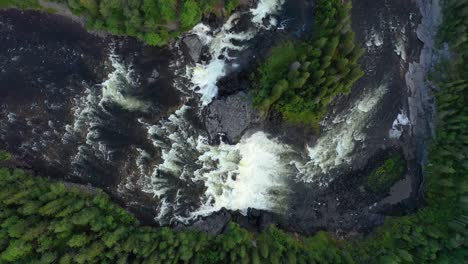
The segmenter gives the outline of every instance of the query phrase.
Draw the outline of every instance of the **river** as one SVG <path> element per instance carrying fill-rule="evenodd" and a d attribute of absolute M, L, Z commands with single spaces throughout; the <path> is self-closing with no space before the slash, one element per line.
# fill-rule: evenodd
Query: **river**
<path fill-rule="evenodd" d="M 380 224 L 384 215 L 393 212 L 393 207 L 379 203 L 387 194 L 371 195 L 362 191 L 364 176 L 392 153 L 402 152 L 407 160 L 406 184 L 413 186 L 394 203 L 406 200 L 412 209 L 419 199 L 416 193 L 420 180 L 419 163 L 420 159 L 409 119 L 408 96 L 404 76 L 411 62 L 418 60 L 421 46 L 415 32 L 421 18 L 416 4 L 392 0 L 390 9 L 383 3 L 361 0 L 355 2 L 352 16 L 358 42 L 366 48 L 366 54 L 362 60 L 366 74 L 357 84 L 350 95 L 341 97 L 331 106 L 318 135 L 307 128 L 287 125 L 276 117 L 250 120 L 255 114 L 249 103 L 249 74 L 275 44 L 284 39 L 309 38 L 313 33 L 311 26 L 313 1 L 260 0 L 257 4 L 242 8 L 220 24 L 204 21 L 165 48 L 150 47 L 131 39 L 90 34 L 64 17 L 12 10 L 0 10 L 0 103 L 0 147 L 12 152 L 17 160 L 38 174 L 102 188 L 121 204 L 135 213 L 144 223 L 183 226 L 223 225 L 229 220 L 236 220 L 248 226 L 261 226 L 274 222 L 292 231 L 308 233 L 321 229 L 340 230 L 361 230 Z M 240 127 L 236 137 L 227 136 L 221 122 Z M 226 105 L 241 96 L 246 113 L 236 119 L 238 104 Z M 219 130 L 213 132 L 206 128 L 213 125 Z M 219 109 L 232 109 L 223 115 Z"/>

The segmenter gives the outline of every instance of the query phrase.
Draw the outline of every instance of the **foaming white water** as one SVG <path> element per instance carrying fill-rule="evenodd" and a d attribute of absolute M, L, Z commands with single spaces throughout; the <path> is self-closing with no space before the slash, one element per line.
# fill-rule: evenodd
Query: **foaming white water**
<path fill-rule="evenodd" d="M 352 152 L 354 151 L 356 143 L 365 139 L 364 129 L 367 125 L 370 118 L 378 103 L 387 90 L 385 85 L 382 85 L 365 96 L 352 107 L 336 117 L 327 127 L 327 131 L 320 137 L 315 145 L 308 148 L 309 161 L 305 164 L 295 163 L 299 170 L 298 179 L 305 182 L 313 182 L 319 180 L 315 176 L 329 172 L 329 170 L 337 167 L 343 164 L 349 164 L 352 160 Z M 320 184 L 325 184 L 333 179 L 327 178 L 326 182 L 320 182 Z"/>
<path fill-rule="evenodd" d="M 262 26 L 264 18 L 266 18 L 267 15 L 274 14 L 279 11 L 281 7 L 284 3 L 284 0 L 263 0 L 258 3 L 257 7 L 250 10 L 251 14 L 252 13 L 253 17 L 252 21 L 258 25 L 258 26 Z M 270 25 L 274 25 L 276 24 L 275 20 L 270 20 Z"/>
<path fill-rule="evenodd" d="M 143 190 L 152 194 L 160 200 L 159 214 L 156 219 L 163 223 L 167 222 L 169 218 L 185 222 L 198 216 L 203 216 L 224 208 L 246 212 L 248 208 L 275 210 L 283 207 L 288 191 L 286 183 L 288 176 L 294 175 L 293 168 L 289 163 L 289 156 L 294 154 L 291 148 L 272 139 L 262 132 L 258 132 L 250 136 L 244 136 L 237 145 L 229 145 L 224 143 L 214 146 L 209 145 L 206 137 L 195 130 L 185 118 L 185 113 L 191 109 L 185 105 L 164 121 L 152 126 L 141 121 L 147 128 L 149 138 L 162 154 L 162 162 L 154 167 L 153 173 L 146 178 Z M 187 203 L 197 203 L 188 211 L 178 212 L 181 208 L 188 208 Z"/>
<path fill-rule="evenodd" d="M 202 95 L 201 99 L 202 105 L 208 105 L 218 92 L 217 81 L 221 78 L 226 75 L 225 61 L 231 58 L 228 53 L 229 50 L 241 50 L 245 48 L 244 46 L 237 46 L 231 43 L 234 39 L 239 41 L 251 39 L 255 35 L 254 32 L 250 32 L 230 33 L 230 31 L 238 21 L 239 17 L 239 14 L 233 14 L 223 26 L 219 32 L 213 36 L 210 35 L 211 31 L 208 26 L 201 24 L 197 25 L 192 32 L 197 35 L 204 44 L 209 46 L 209 51 L 212 59 L 206 64 L 197 63 L 195 67 L 189 66 L 187 70 L 189 74 L 192 85 L 192 89 L 199 88 L 197 92 Z"/>
<path fill-rule="evenodd" d="M 253 16 L 252 20 L 253 26 L 246 31 L 235 32 L 234 28 L 239 22 L 241 17 L 241 13 L 236 13 L 232 15 L 219 31 L 213 33 L 209 26 L 203 24 L 199 24 L 192 29 L 191 34 L 196 34 L 203 44 L 208 46 L 211 60 L 205 63 L 198 63 L 194 66 L 187 66 L 188 77 L 192 83 L 191 87 L 192 91 L 198 88 L 197 93 L 202 94 L 201 101 L 202 105 L 208 105 L 218 93 L 217 81 L 226 75 L 226 63 L 234 59 L 229 53 L 233 51 L 240 51 L 246 48 L 246 46 L 238 43 L 242 41 L 246 41 L 252 39 L 258 31 L 264 28 L 261 22 L 269 14 L 275 14 L 281 7 L 285 0 L 261 0 L 258 4 L 257 8 L 249 10 Z"/>
<path fill-rule="evenodd" d="M 271 139 L 264 132 L 258 132 L 250 136 L 243 137 L 239 143 L 235 145 L 221 144 L 217 146 L 210 146 L 200 141 L 198 147 L 203 154 L 197 159 L 203 167 L 195 172 L 196 179 L 203 181 L 206 187 L 205 195 L 206 201 L 197 211 L 193 212 L 191 216 L 206 215 L 224 208 L 232 210 L 239 210 L 244 213 L 250 208 L 269 210 L 275 210 L 281 208 L 282 202 L 286 197 L 288 190 L 286 183 L 286 179 L 292 172 L 285 156 L 293 152 L 288 146 Z"/>
<path fill-rule="evenodd" d="M 109 160 L 112 152 L 106 145 L 98 140 L 99 137 L 98 126 L 102 123 L 98 112 L 102 110 L 101 103 L 101 95 L 97 89 L 86 88 L 84 94 L 80 97 L 75 98 L 74 105 L 72 109 L 73 113 L 73 123 L 65 125 L 65 132 L 62 138 L 62 143 L 67 144 L 79 144 L 76 154 L 72 159 L 72 164 L 76 165 L 82 163 L 83 160 L 92 153 L 105 160 Z"/>
<path fill-rule="evenodd" d="M 400 113 L 396 116 L 398 117 L 393 121 L 392 126 L 392 127 L 389 131 L 389 136 L 390 138 L 399 139 L 401 136 L 403 132 L 405 126 L 410 125 L 410 121 L 406 114 L 404 113 Z"/>
<path fill-rule="evenodd" d="M 367 47 L 371 49 L 375 46 L 376 47 L 380 47 L 384 44 L 383 39 L 380 32 L 379 32 L 373 28 L 372 28 L 369 35 L 368 35 L 366 43 L 365 43 Z"/>
<path fill-rule="evenodd" d="M 126 94 L 131 89 L 138 85 L 136 81 L 132 78 L 133 70 L 125 65 L 119 61 L 119 57 L 112 52 L 111 53 L 109 58 L 112 64 L 114 71 L 110 73 L 107 80 L 102 83 L 102 97 L 100 103 L 102 105 L 106 102 L 110 101 L 115 103 L 127 110 L 134 111 L 134 110 L 145 111 L 147 110 L 149 106 L 147 102 L 144 102 L 132 96 Z"/>
<path fill-rule="evenodd" d="M 196 149 L 198 137 L 197 132 L 185 118 L 184 115 L 191 108 L 185 105 L 172 114 L 167 120 L 163 120 L 155 125 L 146 124 L 143 120 L 138 120 L 147 128 L 148 138 L 155 147 L 161 151 L 161 158 L 162 162 L 154 167 L 152 174 L 145 178 L 146 183 L 143 190 L 149 193 L 153 193 L 155 197 L 164 200 L 166 192 L 169 188 L 174 188 L 168 180 L 168 177 L 173 177 L 178 180 L 190 180 L 189 169 L 188 167 L 196 161 L 192 156 Z"/>
<path fill-rule="evenodd" d="M 77 150 L 75 155 L 72 159 L 72 164 L 77 165 L 81 163 L 88 158 L 95 156 L 104 160 L 109 161 L 114 151 L 106 143 L 102 141 L 100 131 L 106 122 L 108 118 L 112 115 L 106 107 L 107 103 L 112 103 L 130 111 L 136 110 L 145 111 L 150 105 L 126 94 L 138 84 L 132 77 L 133 73 L 132 69 L 119 61 L 119 57 L 113 53 L 112 48 L 109 57 L 114 69 L 108 76 L 108 79 L 101 84 L 102 89 L 93 88 L 87 87 L 84 93 L 74 99 L 73 114 L 73 123 L 65 125 L 65 132 L 62 138 L 62 143 L 67 144 L 77 144 Z M 82 86 L 87 86 L 84 82 Z"/>
<path fill-rule="evenodd" d="M 243 137 L 237 145 L 220 144 L 216 146 L 210 145 L 204 132 L 192 126 L 186 115 L 188 111 L 198 110 L 184 106 L 166 119 L 154 125 L 139 121 L 146 127 L 149 139 L 160 152 L 161 159 L 149 175 L 144 175 L 143 191 L 150 193 L 159 199 L 159 212 L 156 219 L 163 224 L 175 219 L 186 222 L 199 216 L 208 215 L 223 208 L 245 212 L 250 208 L 274 211 L 283 209 L 289 195 L 289 181 L 294 180 L 308 182 L 316 182 L 316 176 L 325 174 L 331 170 L 352 161 L 352 155 L 358 142 L 365 139 L 364 130 L 381 97 L 385 94 L 387 88 L 383 85 L 365 95 L 352 106 L 327 124 L 325 133 L 318 140 L 316 145 L 308 147 L 308 157 L 305 162 L 290 146 L 281 143 L 262 132 Z M 268 15 L 277 12 L 284 1 L 275 1 L 265 0 L 259 2 L 258 6 L 250 11 L 252 15 L 252 25 L 247 31 L 235 32 L 236 26 L 241 18 L 241 13 L 234 14 L 221 29 L 214 33 L 207 25 L 198 24 L 190 34 L 196 34 L 203 44 L 208 46 L 211 59 L 207 62 L 187 67 L 186 71 L 190 84 L 189 88 L 201 94 L 201 106 L 208 105 L 218 92 L 217 81 L 228 73 L 227 63 L 231 64 L 235 58 L 235 52 L 247 48 L 243 41 L 251 39 L 261 30 L 265 29 L 263 21 Z"/>
<path fill-rule="evenodd" d="M 74 135 L 81 133 L 90 123 L 90 119 L 93 112 L 94 106 L 98 105 L 100 99 L 87 87 L 83 96 L 75 98 L 74 102 L 74 106 L 72 108 L 74 120 L 73 124 L 67 124 L 65 127 L 65 133 L 62 139 L 63 144 L 70 143 L 73 139 Z"/>

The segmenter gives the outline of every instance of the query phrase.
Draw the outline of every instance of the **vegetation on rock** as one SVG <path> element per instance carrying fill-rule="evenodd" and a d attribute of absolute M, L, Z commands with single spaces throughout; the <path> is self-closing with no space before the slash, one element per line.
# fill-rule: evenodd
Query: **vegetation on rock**
<path fill-rule="evenodd" d="M 466 39 L 461 42 L 459 35 L 468 36 L 468 28 L 460 25 L 467 22 L 468 14 L 459 11 L 468 9 L 468 0 L 451 0 L 445 2 L 444 13 L 449 15 L 444 17 L 444 23 L 441 29 L 441 36 L 445 36 L 453 53 L 450 63 L 444 63 L 440 69 L 433 74 L 433 82 L 437 85 L 439 90 L 435 93 L 437 113 L 436 118 L 436 136 L 430 148 L 429 160 L 425 168 L 425 192 L 426 206 L 412 215 L 391 218 L 371 236 L 362 241 L 356 241 L 347 245 L 357 263 L 464 263 L 468 258 L 468 177 L 468 153 L 467 149 L 468 141 L 468 107 L 466 103 L 468 94 L 468 59 L 468 43 Z M 458 36 L 453 34 L 456 30 L 460 31 Z"/>
<path fill-rule="evenodd" d="M 351 21 L 350 17 L 351 1 L 331 0 L 317 0 L 314 13 L 315 20 L 314 29 L 314 36 L 311 41 L 299 42 L 287 42 L 273 48 L 268 58 L 259 68 L 255 77 L 254 104 L 261 110 L 265 112 L 273 107 L 282 114 L 285 119 L 292 123 L 310 125 L 318 129 L 318 124 L 326 112 L 328 104 L 338 95 L 349 93 L 353 84 L 365 74 L 357 63 L 365 50 L 354 45 L 354 33 L 351 28 Z"/>
<path fill-rule="evenodd" d="M 387 192 L 392 185 L 402 177 L 405 170 L 405 162 L 399 153 L 390 158 L 385 161 L 382 165 L 370 173 L 366 180 L 366 189 L 367 189 L 375 193 L 380 193 Z"/>

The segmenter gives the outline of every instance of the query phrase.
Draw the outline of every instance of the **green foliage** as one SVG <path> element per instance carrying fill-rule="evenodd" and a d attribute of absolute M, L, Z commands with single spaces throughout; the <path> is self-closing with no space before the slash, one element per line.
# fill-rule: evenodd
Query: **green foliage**
<path fill-rule="evenodd" d="M 12 156 L 11 155 L 9 152 L 2 150 L 0 150 L 0 162 L 2 161 L 6 161 L 10 160 Z"/>
<path fill-rule="evenodd" d="M 364 75 L 358 63 L 358 59 L 362 56 L 364 49 L 355 47 L 354 40 L 354 34 L 351 30 L 350 14 L 351 2 L 347 0 L 344 5 L 341 0 L 319 0 L 316 4 L 315 13 L 314 38 L 310 41 L 295 43 L 289 42 L 281 44 L 273 48 L 268 58 L 259 68 L 255 79 L 254 104 L 261 110 L 266 112 L 272 107 L 279 111 L 288 122 L 309 125 L 317 129 L 319 123 L 326 111 L 329 104 L 337 95 L 349 93 L 353 84 Z"/>
<path fill-rule="evenodd" d="M 126 35 L 135 37 L 151 45 L 158 46 L 162 46 L 172 39 L 200 22 L 203 14 L 215 11 L 215 7 L 223 7 L 228 16 L 241 2 L 237 0 L 229 0 L 225 1 L 221 0 L 50 0 L 66 4 L 74 14 L 84 17 L 89 28 L 106 31 L 116 35 Z M 9 7 L 41 9 L 38 0 L 0 0 L 0 8 L 5 7 Z"/>
<path fill-rule="evenodd" d="M 257 82 L 260 87 L 270 87 L 272 90 L 262 89 L 258 91 L 254 99 L 254 103 L 263 111 L 267 111 L 273 103 L 275 103 L 280 97 L 282 92 L 287 89 L 288 81 L 282 78 L 288 73 L 288 68 L 284 65 L 289 65 L 298 59 L 298 51 L 296 46 L 291 42 L 286 42 L 272 49 L 271 53 L 266 62 L 259 69 L 259 76 Z M 279 87 L 284 87 L 281 93 L 278 92 Z"/>
<path fill-rule="evenodd" d="M 452 50 L 456 51 L 456 56 L 451 60 L 457 60 L 458 69 L 465 73 L 468 72 L 468 63 L 462 63 L 468 61 L 468 21 L 467 17 L 468 9 L 468 2 L 465 0 L 444 0 L 442 3 L 444 7 L 444 22 L 439 33 L 439 40 L 441 45 L 444 42 L 448 42 Z"/>
<path fill-rule="evenodd" d="M 184 0 L 184 2 L 182 6 L 180 17 L 180 22 L 183 29 L 189 29 L 199 21 L 200 21 L 202 16 L 200 7 L 198 4 L 195 0 Z"/>
<path fill-rule="evenodd" d="M 405 170 L 405 162 L 401 155 L 397 154 L 390 158 L 385 161 L 382 165 L 371 172 L 366 181 L 366 188 L 371 191 L 377 193 L 382 193 L 388 191 L 391 186 L 397 181 L 402 178 L 403 174 Z"/>
<path fill-rule="evenodd" d="M 0 0 L 0 8 L 4 8 L 13 7 L 24 9 L 39 9 L 40 7 L 38 0 Z"/>
<path fill-rule="evenodd" d="M 433 78 L 440 89 L 435 93 L 437 106 L 437 136 L 430 149 L 429 160 L 425 170 L 425 188 L 426 206 L 412 215 L 388 218 L 384 225 L 365 238 L 347 242 L 334 240 L 328 233 L 320 232 L 310 237 L 292 236 L 272 226 L 259 234 L 253 234 L 233 223 L 229 224 L 221 235 L 214 237 L 191 231 L 177 232 L 168 228 L 153 228 L 140 226 L 130 214 L 112 203 L 102 194 L 92 195 L 64 185 L 28 175 L 22 170 L 0 169 L 0 263 L 249 263 L 450 263 L 465 263 L 468 258 L 468 181 L 467 177 L 468 109 L 466 102 L 468 84 L 465 58 L 466 48 L 462 48 L 451 41 L 455 58 L 444 71 Z M 385 176 L 401 170 L 399 158 L 393 157 L 376 170 L 375 175 Z M 335 42 L 317 41 L 317 47 L 329 47 L 310 53 L 319 56 L 336 47 Z M 276 94 L 282 94 L 284 87 L 300 86 L 301 82 L 276 87 Z M 314 73 L 320 79 L 325 73 Z M 332 25 L 332 19 L 323 24 Z M 443 30 L 452 30 L 446 24 Z M 276 80 L 280 82 L 283 78 L 279 75 Z M 285 55 L 284 61 L 290 59 L 289 55 Z M 449 8 L 460 8 L 459 4 Z M 464 5 L 467 0 L 460 0 Z M 383 179 L 377 176 L 376 181 Z"/>
<path fill-rule="evenodd" d="M 204 13 L 213 12 L 216 6 L 224 3 L 224 9 L 228 15 L 240 4 L 238 0 L 230 0 L 226 1 L 218 0 L 205 0 L 201 1 L 191 0 L 50 0 L 66 4 L 74 14 L 84 17 L 89 28 L 106 31 L 116 35 L 126 35 L 135 37 L 151 45 L 158 46 L 162 46 L 175 37 L 199 23 Z M 25 9 L 42 9 L 38 0 L 0 0 L 0 8 L 9 7 L 13 7 Z"/>
<path fill-rule="evenodd" d="M 225 9 L 227 13 L 232 13 L 236 8 L 239 5 L 240 1 L 241 0 L 225 0 Z"/>

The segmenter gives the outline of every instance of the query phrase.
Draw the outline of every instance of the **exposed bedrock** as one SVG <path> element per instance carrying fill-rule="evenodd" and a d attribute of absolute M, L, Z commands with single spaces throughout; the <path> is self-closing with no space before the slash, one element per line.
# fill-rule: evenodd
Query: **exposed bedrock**
<path fill-rule="evenodd" d="M 425 77 L 437 57 L 433 53 L 433 42 L 438 23 L 440 9 L 436 1 L 388 1 L 354 0 L 352 14 L 353 27 L 358 42 L 366 48 L 366 53 L 361 62 L 367 75 L 357 83 L 350 95 L 340 97 L 331 106 L 326 118 L 322 124 L 320 135 L 316 135 L 306 128 L 291 126 L 283 122 L 279 116 L 272 114 L 269 119 L 253 122 L 253 127 L 262 128 L 286 142 L 298 146 L 306 144 L 312 146 L 330 130 L 336 129 L 336 122 L 345 122 L 349 125 L 344 129 L 353 129 L 356 121 L 345 114 L 354 106 L 365 112 L 372 111 L 359 131 L 335 135 L 334 139 L 339 142 L 339 137 L 351 135 L 353 147 L 350 164 L 329 172 L 335 180 L 326 188 L 319 188 L 312 183 L 299 182 L 294 186 L 295 193 L 294 198 L 290 200 L 289 217 L 280 216 L 267 212 L 261 212 L 259 217 L 252 216 L 251 210 L 244 218 L 235 212 L 220 212 L 195 223 L 196 228 L 205 229 L 212 225 L 220 226 L 223 221 L 235 220 L 250 228 L 262 228 L 271 223 L 275 223 L 290 231 L 309 233 L 324 229 L 334 231 L 341 235 L 343 231 L 366 231 L 375 226 L 382 224 L 385 215 L 406 214 L 417 208 L 421 201 L 420 193 L 422 178 L 421 164 L 431 136 L 433 105 L 429 87 Z M 394 185 L 387 194 L 371 195 L 364 191 L 363 182 L 371 170 L 395 152 L 403 153 L 407 162 L 405 177 Z M 228 102 L 235 102 L 238 94 L 229 95 L 229 82 L 224 85 L 221 81 L 219 89 L 227 95 L 214 100 L 208 110 L 207 129 L 211 135 L 228 131 L 224 123 L 242 124 L 241 128 L 249 127 L 250 117 L 243 122 L 231 122 L 233 117 L 236 121 L 240 114 Z M 382 96 L 372 109 L 365 109 L 373 103 L 358 101 L 364 95 L 381 88 L 385 90 Z M 329 148 L 339 147 L 339 145 L 330 144 Z M 227 137 L 231 143 L 237 138 Z M 364 139 L 359 139 L 360 135 L 365 135 Z M 213 109 L 222 109 L 221 113 Z"/>
<path fill-rule="evenodd" d="M 259 111 L 253 108 L 250 96 L 245 92 L 240 92 L 222 99 L 216 100 L 205 109 L 204 120 L 205 118 L 205 125 L 211 140 L 217 140 L 220 136 L 225 138 L 232 143 L 238 142 L 240 138 L 245 130 L 252 127 L 261 121 L 261 116 Z"/>
<path fill-rule="evenodd" d="M 186 47 L 188 51 L 189 55 L 193 61 L 194 62 L 198 62 L 200 58 L 202 52 L 203 44 L 199 38 L 197 37 L 199 36 L 192 34 L 194 35 L 189 35 L 183 38 L 183 42 Z"/>
<path fill-rule="evenodd" d="M 382 0 L 353 0 L 352 20 L 357 42 L 367 49 L 361 63 L 366 73 L 349 95 L 339 97 L 330 107 L 319 133 L 283 122 L 280 115 L 273 113 L 266 119 L 252 107 L 249 91 L 251 87 L 250 76 L 276 43 L 288 38 L 307 38 L 313 30 L 302 25 L 310 25 L 313 1 L 289 0 L 273 20 L 267 14 L 260 24 L 255 24 L 249 11 L 256 1 L 246 1 L 238 22 L 231 21 L 232 28 L 223 31 L 219 29 L 225 21 L 214 17 L 206 17 L 203 22 L 210 27 L 206 32 L 193 31 L 173 43 L 170 48 L 152 48 L 127 38 L 98 38 L 61 17 L 33 12 L 1 11 L 0 59 L 0 147 L 12 152 L 18 161 L 18 166 L 32 168 L 38 173 L 102 188 L 145 223 L 155 224 L 154 217 L 165 216 L 164 224 L 172 224 L 179 228 L 188 227 L 175 221 L 195 214 L 202 203 L 212 215 L 199 213 L 190 227 L 215 233 L 221 232 L 228 221 L 233 220 L 252 230 L 259 230 L 272 223 L 294 232 L 312 233 L 318 230 L 329 230 L 341 234 L 366 231 L 382 223 L 385 215 L 407 213 L 418 206 L 418 192 L 421 180 L 421 163 L 431 131 L 432 111 L 431 96 L 424 79 L 433 62 L 432 43 L 436 26 L 437 6 L 430 1 Z M 392 187 L 389 193 L 370 194 L 363 188 L 366 175 L 395 153 L 403 153 L 407 162 L 406 177 Z M 267 211 L 276 196 L 281 198 L 282 211 L 271 212 L 243 207 L 237 212 L 238 204 L 258 205 L 234 195 L 241 193 L 260 199 Z M 206 105 L 201 106 L 201 94 L 186 72 L 187 67 L 198 74 L 197 82 L 217 88 Z M 217 40 L 208 45 L 201 38 L 210 37 Z M 215 211 L 223 206 L 236 209 Z M 276 187 L 270 192 L 265 186 Z M 218 142 L 221 134 L 224 142 Z"/>

